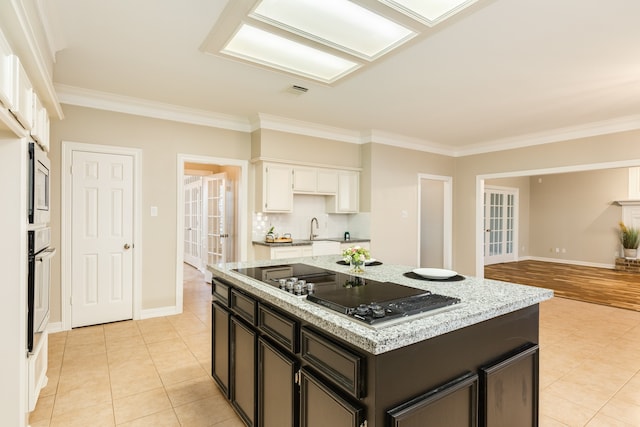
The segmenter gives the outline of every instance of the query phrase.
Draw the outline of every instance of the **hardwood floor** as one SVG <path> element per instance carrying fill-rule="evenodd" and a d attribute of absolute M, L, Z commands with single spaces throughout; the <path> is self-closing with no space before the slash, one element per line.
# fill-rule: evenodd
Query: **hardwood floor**
<path fill-rule="evenodd" d="M 613 307 L 640 311 L 640 274 L 617 271 L 612 269 L 580 266 L 527 260 L 523 261 L 485 266 L 485 278 L 499 280 L 552 289 L 556 296 Z"/>

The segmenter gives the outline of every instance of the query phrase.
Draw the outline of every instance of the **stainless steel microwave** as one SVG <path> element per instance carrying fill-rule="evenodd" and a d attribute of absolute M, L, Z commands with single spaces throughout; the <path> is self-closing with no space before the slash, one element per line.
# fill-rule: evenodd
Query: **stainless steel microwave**
<path fill-rule="evenodd" d="M 29 224 L 36 225 L 42 225 L 50 223 L 50 162 L 46 153 L 36 143 L 30 142 L 28 151 L 29 155 L 28 163 L 29 161 L 28 210 L 28 218 Z"/>

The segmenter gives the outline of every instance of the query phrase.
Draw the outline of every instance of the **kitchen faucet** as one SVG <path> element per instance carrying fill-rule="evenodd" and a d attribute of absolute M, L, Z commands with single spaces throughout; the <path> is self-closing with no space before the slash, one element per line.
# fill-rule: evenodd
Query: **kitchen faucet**
<path fill-rule="evenodd" d="M 317 229 L 319 228 L 318 223 L 318 221 L 316 217 L 314 217 L 311 219 L 310 230 L 310 240 L 313 241 L 315 237 L 319 236 L 317 234 L 313 234 L 313 224 L 315 220 L 316 228 Z"/>

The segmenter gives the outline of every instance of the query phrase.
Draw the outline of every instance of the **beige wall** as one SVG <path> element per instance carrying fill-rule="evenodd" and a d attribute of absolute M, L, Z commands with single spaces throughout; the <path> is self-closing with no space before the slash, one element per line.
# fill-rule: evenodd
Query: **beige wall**
<path fill-rule="evenodd" d="M 185 154 L 249 160 L 251 148 L 250 134 L 224 130 L 77 107 L 64 106 L 65 120 L 52 123 L 51 129 L 52 195 L 52 221 L 53 245 L 60 248 L 61 218 L 61 190 L 61 141 L 129 147 L 142 149 L 142 237 L 143 241 L 142 276 L 142 309 L 149 309 L 175 305 L 175 278 L 177 242 L 176 230 L 177 154 Z M 60 257 L 56 256 L 53 261 L 52 272 L 52 322 L 61 321 L 60 288 L 61 284 Z M 149 217 L 150 206 L 158 206 L 158 217 Z"/>
<path fill-rule="evenodd" d="M 621 218 L 621 207 L 612 201 L 628 198 L 628 168 L 537 176 L 531 178 L 531 214 L 532 256 L 610 265 L 614 263 L 614 254 L 620 250 L 617 236 L 618 224 Z M 560 248 L 560 253 L 555 253 L 555 248 Z"/>
<path fill-rule="evenodd" d="M 457 158 L 455 167 L 456 173 L 454 180 L 454 269 L 464 274 L 475 274 L 476 246 L 474 242 L 476 233 L 476 176 L 503 173 L 521 173 L 535 170 L 626 161 L 636 161 L 640 166 L 640 131 L 629 131 L 613 134 L 573 140 L 569 141 Z"/>
<path fill-rule="evenodd" d="M 448 176 L 454 176 L 454 158 L 430 153 L 421 152 L 378 144 L 370 144 L 370 189 L 363 188 L 363 191 L 370 191 L 362 198 L 371 197 L 371 244 L 372 256 L 385 262 L 413 266 L 418 265 L 418 173 Z M 403 211 L 407 212 L 404 218 Z"/>
<path fill-rule="evenodd" d="M 360 145 L 316 137 L 288 133 L 266 129 L 262 129 L 258 132 L 254 132 L 254 143 L 253 152 L 254 158 L 259 157 L 272 160 L 281 160 L 304 163 L 311 163 L 321 166 L 329 166 L 341 168 L 361 168 L 361 162 Z"/>

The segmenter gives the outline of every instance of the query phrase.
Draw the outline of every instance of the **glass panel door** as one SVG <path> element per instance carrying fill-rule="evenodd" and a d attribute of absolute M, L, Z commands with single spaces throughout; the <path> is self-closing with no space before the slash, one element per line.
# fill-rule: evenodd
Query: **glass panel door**
<path fill-rule="evenodd" d="M 517 221 L 516 213 L 517 205 L 517 189 L 500 189 L 486 186 L 484 196 L 484 222 L 485 226 L 484 235 L 484 255 L 485 265 L 497 263 L 508 262 L 517 260 L 517 255 L 516 251 L 517 245 L 516 239 L 517 239 L 516 231 Z"/>

